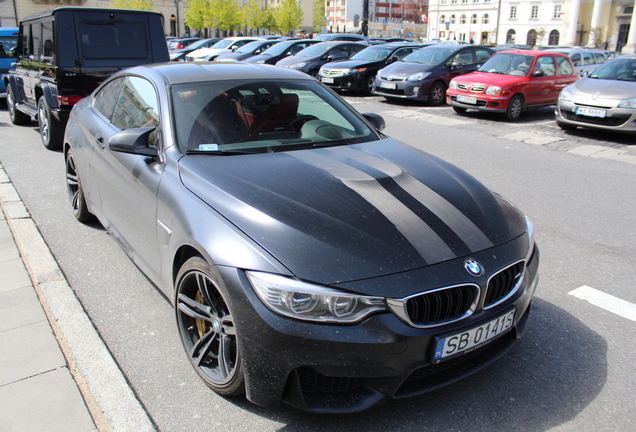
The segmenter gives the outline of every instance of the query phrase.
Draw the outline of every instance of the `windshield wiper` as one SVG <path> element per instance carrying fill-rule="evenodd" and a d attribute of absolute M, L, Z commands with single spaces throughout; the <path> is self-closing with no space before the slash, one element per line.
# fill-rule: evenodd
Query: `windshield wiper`
<path fill-rule="evenodd" d="M 241 155 L 251 154 L 264 153 L 261 151 L 256 151 L 234 150 L 206 150 L 190 149 L 185 152 L 186 155 L 218 155 L 222 156 Z"/>

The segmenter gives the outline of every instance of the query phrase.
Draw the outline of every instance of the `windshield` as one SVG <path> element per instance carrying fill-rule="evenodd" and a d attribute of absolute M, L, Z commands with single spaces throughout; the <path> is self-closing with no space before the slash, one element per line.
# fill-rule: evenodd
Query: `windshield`
<path fill-rule="evenodd" d="M 15 48 L 18 40 L 17 31 L 15 36 L 0 36 L 0 58 L 7 58 L 11 57 L 11 49 Z"/>
<path fill-rule="evenodd" d="M 419 50 L 404 57 L 401 61 L 425 64 L 440 64 L 450 56 L 457 48 L 452 47 L 444 48 L 432 47 L 426 47 Z"/>
<path fill-rule="evenodd" d="M 255 41 L 246 44 L 236 50 L 235 52 L 243 54 L 248 54 L 253 52 L 259 48 L 260 46 L 264 44 L 264 42 L 262 41 Z"/>
<path fill-rule="evenodd" d="M 294 82 L 264 81 L 246 82 L 246 80 L 200 82 L 175 85 L 172 91 L 177 140 L 177 147 L 186 154 L 229 155 L 293 150 L 358 143 L 376 140 L 380 137 L 360 119 L 357 114 L 316 81 L 299 80 Z"/>
<path fill-rule="evenodd" d="M 218 49 L 226 48 L 227 47 L 235 41 L 231 39 L 223 39 L 213 45 L 212 46 L 211 48 Z"/>
<path fill-rule="evenodd" d="M 632 82 L 636 81 L 636 58 L 631 58 L 625 59 L 617 58 L 602 65 L 591 74 L 589 78 L 608 80 L 630 81 Z"/>
<path fill-rule="evenodd" d="M 508 53 L 497 53 L 487 61 L 483 65 L 478 71 L 483 72 L 516 76 L 527 76 L 530 70 L 535 57 L 534 56 Z"/>
<path fill-rule="evenodd" d="M 321 43 L 319 43 L 308 47 L 298 52 L 295 56 L 313 57 L 317 57 L 322 55 L 326 52 L 333 47 L 333 45 Z"/>
<path fill-rule="evenodd" d="M 373 46 L 364 49 L 350 58 L 352 60 L 369 61 L 382 61 L 389 57 L 393 51 L 393 49 L 380 46 Z"/>
<path fill-rule="evenodd" d="M 292 42 L 281 42 L 274 45 L 261 53 L 261 55 L 265 55 L 276 56 L 281 54 L 295 43 L 297 42 L 293 41 L 290 41 Z"/>

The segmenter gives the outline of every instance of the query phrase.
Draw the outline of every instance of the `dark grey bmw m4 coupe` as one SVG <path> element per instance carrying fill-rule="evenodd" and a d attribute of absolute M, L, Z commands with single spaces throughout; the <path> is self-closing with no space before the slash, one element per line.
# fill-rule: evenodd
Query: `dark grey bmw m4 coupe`
<path fill-rule="evenodd" d="M 421 394 L 469 375 L 503 355 L 523 334 L 538 279 L 539 252 L 534 240 L 532 223 L 514 206 L 453 165 L 381 134 L 385 122 L 376 114 L 360 114 L 324 85 L 303 73 L 273 66 L 244 63 L 174 63 L 135 67 L 115 74 L 73 108 L 64 138 L 67 187 L 74 214 L 81 222 L 96 217 L 139 267 L 174 304 L 177 323 L 187 357 L 204 382 L 224 397 L 243 394 L 257 405 L 275 407 L 284 402 L 304 410 L 318 412 L 357 412 L 386 400 Z"/>

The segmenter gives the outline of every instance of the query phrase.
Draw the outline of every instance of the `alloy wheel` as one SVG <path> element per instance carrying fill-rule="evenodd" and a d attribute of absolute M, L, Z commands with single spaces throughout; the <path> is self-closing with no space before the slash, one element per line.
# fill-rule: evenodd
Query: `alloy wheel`
<path fill-rule="evenodd" d="M 178 275 L 177 296 L 177 319 L 183 343 L 192 364 L 198 373 L 213 390 L 220 394 L 230 396 L 243 392 L 243 374 L 233 317 L 226 302 L 218 289 L 216 284 L 206 270 L 206 264 L 201 258 L 195 257 L 186 263 Z"/>

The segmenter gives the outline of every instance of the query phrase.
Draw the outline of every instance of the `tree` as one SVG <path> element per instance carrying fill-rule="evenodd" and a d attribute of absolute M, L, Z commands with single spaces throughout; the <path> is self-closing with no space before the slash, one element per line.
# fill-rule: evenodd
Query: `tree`
<path fill-rule="evenodd" d="M 251 1 L 243 7 L 243 21 L 242 25 L 250 27 L 250 29 L 263 29 L 268 28 L 268 20 L 271 20 L 271 12 L 266 9 L 262 9 L 259 3 L 255 1 Z"/>
<path fill-rule="evenodd" d="M 594 48 L 603 48 L 605 40 L 606 31 L 606 27 L 595 27 L 590 29 L 590 41 L 594 44 Z"/>
<path fill-rule="evenodd" d="M 313 12 L 314 16 L 314 21 L 313 23 L 315 32 L 320 33 L 322 29 L 325 25 L 325 1 L 314 1 L 314 8 Z"/>
<path fill-rule="evenodd" d="M 189 0 L 187 3 L 187 8 L 185 12 L 184 23 L 190 28 L 198 32 L 208 27 L 209 18 L 206 16 L 209 14 L 210 4 L 208 0 Z"/>
<path fill-rule="evenodd" d="M 141 10 L 154 11 L 154 0 L 111 0 L 110 4 L 113 8 L 124 9 L 130 9 Z"/>
<path fill-rule="evenodd" d="M 296 0 L 282 0 L 284 1 L 275 8 L 273 14 L 278 28 L 283 34 L 287 34 L 291 31 L 296 29 L 302 22 L 303 16 L 303 12 Z"/>
<path fill-rule="evenodd" d="M 236 2 L 232 0 L 212 0 L 210 3 L 210 9 L 211 25 L 208 27 L 213 27 L 225 31 L 232 31 L 240 27 L 243 17 L 242 19 L 243 14 Z"/>

